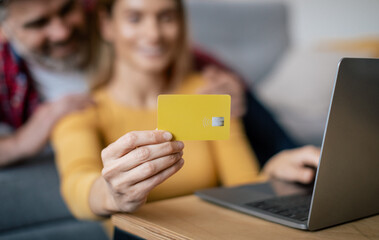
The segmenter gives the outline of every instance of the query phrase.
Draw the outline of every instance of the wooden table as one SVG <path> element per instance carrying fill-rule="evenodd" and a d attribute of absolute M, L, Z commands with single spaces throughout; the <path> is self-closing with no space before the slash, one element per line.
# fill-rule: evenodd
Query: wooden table
<path fill-rule="evenodd" d="M 287 227 L 217 206 L 202 200 L 195 196 L 188 196 L 178 198 L 160 201 L 147 204 L 135 213 L 131 214 L 117 214 L 112 217 L 112 222 L 117 228 L 147 239 L 204 239 L 208 240 L 253 239 L 279 239 L 283 240 L 304 239 L 310 239 L 314 240 L 321 239 L 325 240 L 332 239 L 350 240 L 365 239 L 379 239 L 379 215 L 326 229 L 314 232 L 303 231 Z"/>

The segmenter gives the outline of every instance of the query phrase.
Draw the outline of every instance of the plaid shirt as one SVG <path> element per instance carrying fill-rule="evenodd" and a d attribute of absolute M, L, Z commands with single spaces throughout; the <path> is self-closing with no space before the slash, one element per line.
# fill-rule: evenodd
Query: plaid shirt
<path fill-rule="evenodd" d="M 0 43 L 0 122 L 3 122 L 16 129 L 23 125 L 37 107 L 39 103 L 38 93 L 33 85 L 33 81 L 24 61 L 18 56 L 15 53 L 8 43 Z"/>

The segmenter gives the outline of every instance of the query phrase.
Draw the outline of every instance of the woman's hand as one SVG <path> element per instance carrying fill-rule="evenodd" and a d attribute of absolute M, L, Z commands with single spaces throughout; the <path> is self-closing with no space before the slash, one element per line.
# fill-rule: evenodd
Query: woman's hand
<path fill-rule="evenodd" d="M 314 180 L 315 174 L 315 170 L 318 166 L 320 155 L 320 149 L 316 147 L 312 146 L 306 146 L 304 147 L 282 151 L 272 157 L 265 165 L 263 169 L 263 173 L 271 177 L 287 181 L 298 182 L 305 184 L 309 184 Z"/>
<path fill-rule="evenodd" d="M 154 130 L 156 131 L 141 131 L 129 132 L 103 150 L 101 155 L 104 167 L 102 171 L 102 175 L 106 182 L 107 187 L 111 196 L 110 201 L 108 201 L 108 212 L 133 212 L 146 202 L 147 197 L 150 191 L 175 173 L 183 166 L 185 160 L 182 160 L 184 144 L 178 141 L 170 141 L 173 137 L 169 132 Z"/>

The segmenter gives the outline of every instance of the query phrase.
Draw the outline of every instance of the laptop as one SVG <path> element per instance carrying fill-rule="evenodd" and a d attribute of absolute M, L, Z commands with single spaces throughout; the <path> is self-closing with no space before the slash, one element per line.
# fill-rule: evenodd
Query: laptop
<path fill-rule="evenodd" d="M 379 210 L 379 59 L 343 58 L 339 64 L 322 144 L 320 160 L 314 183 L 308 186 L 274 180 L 263 183 L 238 186 L 234 187 L 221 187 L 201 190 L 196 192 L 197 196 L 207 201 L 270 221 L 295 228 L 313 231 L 350 221 L 378 214 Z"/>

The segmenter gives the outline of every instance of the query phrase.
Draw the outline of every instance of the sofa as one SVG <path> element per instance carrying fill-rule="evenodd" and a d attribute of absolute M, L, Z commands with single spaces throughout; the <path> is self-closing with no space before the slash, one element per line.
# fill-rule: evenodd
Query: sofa
<path fill-rule="evenodd" d="M 288 11 L 283 3 L 268 1 L 237 1 L 187 0 L 187 4 L 193 43 L 205 49 L 221 59 L 245 78 L 248 86 L 252 88 L 266 77 L 279 62 L 289 45 L 288 26 Z M 53 152 L 40 155 L 17 164 L 0 170 L 0 239 L 4 240 L 29 239 L 84 239 L 101 240 L 108 239 L 99 222 L 83 221 L 76 220 L 70 213 L 60 195 L 59 180 L 54 162 Z"/>
<path fill-rule="evenodd" d="M 60 193 L 58 177 L 54 162 L 54 154 L 45 152 L 38 156 L 0 170 L 0 197 L 1 201 L 0 208 L 0 239 L 5 240 L 38 239 L 59 239 L 63 240 L 68 239 L 83 239 L 106 240 L 108 238 L 99 222 L 81 221 L 75 219 L 68 210 L 61 197 Z"/>
<path fill-rule="evenodd" d="M 288 23 L 289 19 L 287 6 L 279 1 L 249 0 L 239 0 L 235 1 L 227 0 L 186 0 L 187 6 L 192 43 L 210 52 L 226 63 L 244 77 L 244 79 L 250 88 L 264 79 L 280 61 L 289 47 L 290 43 L 289 30 Z"/>

